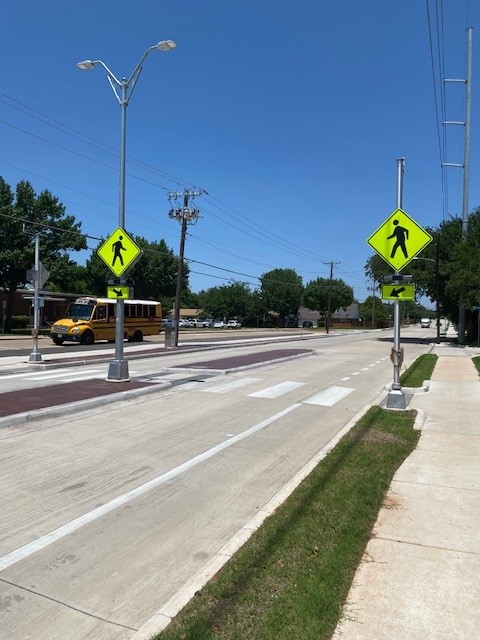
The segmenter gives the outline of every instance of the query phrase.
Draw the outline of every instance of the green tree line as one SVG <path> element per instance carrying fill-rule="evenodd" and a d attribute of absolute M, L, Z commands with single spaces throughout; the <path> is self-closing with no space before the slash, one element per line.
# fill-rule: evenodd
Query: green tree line
<path fill-rule="evenodd" d="M 26 285 L 26 271 L 34 265 L 34 234 L 40 235 L 41 261 L 50 274 L 47 286 L 48 290 L 93 295 L 105 295 L 106 282 L 112 275 L 95 250 L 105 241 L 101 238 L 83 267 L 72 259 L 73 253 L 87 249 L 87 240 L 81 229 L 81 224 L 52 193 L 46 190 L 37 195 L 29 181 L 20 181 L 14 189 L 0 176 L 0 289 L 6 292 L 7 302 L 5 320 L 5 331 L 10 330 L 16 290 Z M 257 288 L 239 280 L 193 293 L 189 286 L 189 266 L 185 261 L 181 306 L 201 308 L 205 316 L 238 318 L 242 323 L 253 326 L 276 325 L 282 326 L 304 306 L 325 316 L 329 312 L 350 305 L 354 300 L 353 289 L 340 278 L 317 278 L 305 283 L 293 268 L 276 268 L 261 275 Z M 469 217 L 468 238 L 463 243 L 461 219 L 457 218 L 442 223 L 436 228 L 427 228 L 434 241 L 407 267 L 414 280 L 417 298 L 427 296 L 433 301 L 438 301 L 443 316 L 455 321 L 458 313 L 459 292 L 463 291 L 467 312 L 467 326 L 472 326 L 476 307 L 480 304 L 480 209 L 476 209 Z M 135 282 L 135 297 L 160 300 L 165 310 L 171 309 L 175 295 L 178 260 L 174 252 L 163 239 L 151 242 L 139 236 L 131 236 L 144 252 L 128 276 Z M 359 308 L 364 319 L 388 319 L 391 306 L 380 301 L 380 284 L 382 276 L 391 274 L 391 268 L 376 254 L 366 261 L 364 274 L 372 280 L 372 293 Z M 426 312 L 419 304 L 403 302 L 403 313 L 413 320 Z"/>

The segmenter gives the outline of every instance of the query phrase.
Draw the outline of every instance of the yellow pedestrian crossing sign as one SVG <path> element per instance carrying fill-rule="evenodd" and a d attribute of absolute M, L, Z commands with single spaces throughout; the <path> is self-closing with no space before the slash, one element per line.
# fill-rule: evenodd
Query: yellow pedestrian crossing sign
<path fill-rule="evenodd" d="M 428 233 L 405 212 L 401 209 L 396 209 L 384 222 L 366 241 L 384 260 L 398 272 L 402 270 L 410 261 L 432 241 L 432 236 Z"/>
<path fill-rule="evenodd" d="M 97 251 L 97 253 L 117 277 L 125 273 L 130 270 L 141 256 L 142 251 L 124 229 L 118 227 L 104 242 Z"/>
<path fill-rule="evenodd" d="M 383 300 L 402 300 L 402 301 L 415 299 L 415 288 L 414 284 L 408 284 L 399 283 L 395 284 L 382 284 L 381 291 L 382 295 L 381 296 Z"/>

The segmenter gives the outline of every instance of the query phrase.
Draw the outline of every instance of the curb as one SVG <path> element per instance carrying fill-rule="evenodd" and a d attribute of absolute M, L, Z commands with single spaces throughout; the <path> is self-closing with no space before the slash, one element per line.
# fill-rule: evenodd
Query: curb
<path fill-rule="evenodd" d="M 308 475 L 334 448 L 344 435 L 348 433 L 373 405 L 368 404 L 361 410 L 282 488 L 210 559 L 208 563 L 189 580 L 145 623 L 140 627 L 130 640 L 148 640 L 154 635 L 164 630 L 185 605 L 194 597 L 196 593 L 208 583 L 263 523 L 293 492 Z"/>

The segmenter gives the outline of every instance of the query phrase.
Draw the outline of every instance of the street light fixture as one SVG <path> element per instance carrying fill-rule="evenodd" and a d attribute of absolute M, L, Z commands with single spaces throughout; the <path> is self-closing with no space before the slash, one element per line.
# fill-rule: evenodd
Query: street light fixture
<path fill-rule="evenodd" d="M 125 228 L 125 176 L 126 154 L 126 110 L 142 69 L 142 64 L 151 51 L 158 50 L 165 52 L 177 48 L 174 40 L 163 40 L 147 49 L 128 79 L 124 77 L 120 81 L 103 61 L 87 59 L 76 64 L 80 70 L 90 70 L 96 65 L 100 65 L 105 69 L 109 83 L 121 108 L 120 170 L 119 189 L 119 208 L 118 227 Z M 107 381 L 120 382 L 129 380 L 128 361 L 123 358 L 124 322 L 124 299 L 116 301 L 115 358 L 110 362 Z"/>

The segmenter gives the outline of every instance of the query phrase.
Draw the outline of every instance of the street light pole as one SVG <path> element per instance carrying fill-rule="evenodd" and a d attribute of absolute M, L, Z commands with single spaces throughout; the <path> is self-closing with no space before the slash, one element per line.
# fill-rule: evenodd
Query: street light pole
<path fill-rule="evenodd" d="M 101 65 L 106 72 L 108 81 L 121 108 L 120 164 L 118 226 L 123 229 L 125 225 L 125 202 L 126 148 L 126 110 L 142 69 L 142 65 L 146 58 L 153 50 L 170 51 L 176 47 L 176 43 L 172 40 L 163 40 L 147 49 L 128 79 L 124 77 L 120 81 L 102 60 L 87 60 L 77 63 L 77 67 L 81 70 L 87 70 L 92 68 L 96 65 Z M 124 357 L 123 343 L 124 337 L 124 299 L 116 301 L 115 351 L 114 359 L 110 362 L 108 372 L 107 381 L 116 382 L 122 382 L 129 381 L 128 361 Z"/>

